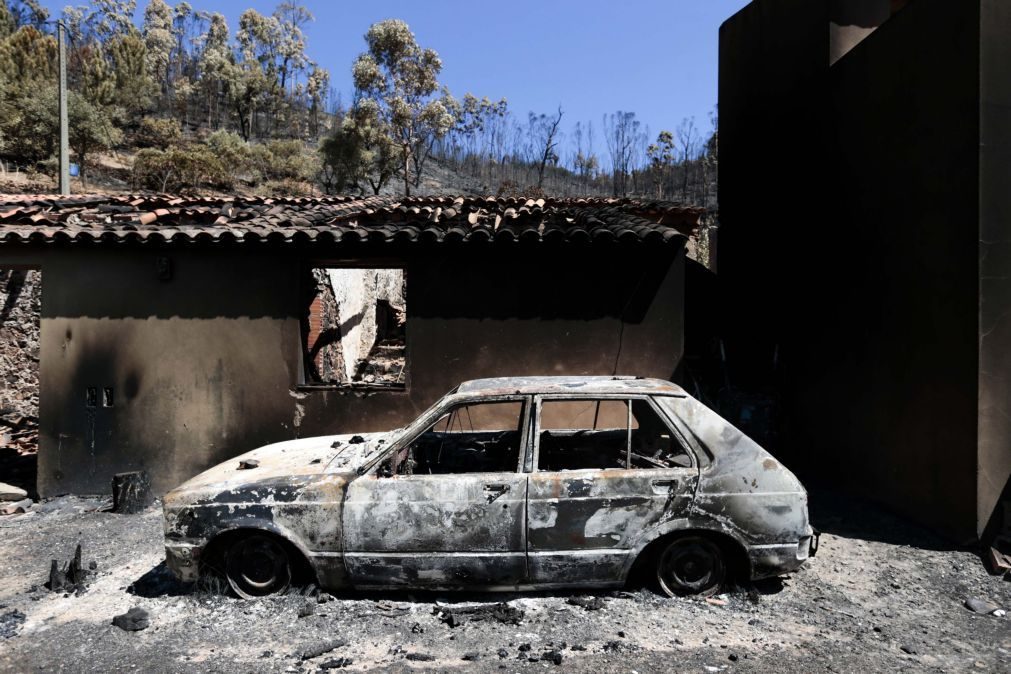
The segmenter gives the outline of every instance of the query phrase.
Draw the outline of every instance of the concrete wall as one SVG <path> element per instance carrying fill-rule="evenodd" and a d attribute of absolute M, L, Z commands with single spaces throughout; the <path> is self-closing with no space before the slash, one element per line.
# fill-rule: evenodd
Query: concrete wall
<path fill-rule="evenodd" d="M 810 482 L 870 496 L 959 540 L 975 536 L 985 505 L 977 497 L 977 423 L 979 314 L 980 139 L 980 17 L 978 1 L 914 0 L 854 45 L 830 68 L 825 57 L 829 1 L 803 2 L 803 11 L 789 0 L 755 1 L 721 28 L 721 276 L 730 307 L 746 305 L 727 329 L 729 345 L 752 344 L 730 350 L 756 383 L 773 382 L 783 393 L 788 434 L 778 452 Z M 779 347 L 780 367 L 773 373 L 764 366 L 774 345 Z M 995 182 L 1010 174 L 1006 167 L 994 173 Z M 997 299 L 994 316 L 1006 309 Z"/>
<path fill-rule="evenodd" d="M 1008 185 L 1011 174 L 1011 11 L 1011 5 L 1001 0 L 984 0 L 980 5 L 981 53 L 980 57 L 979 230 L 979 449 L 977 517 L 980 529 L 987 528 L 987 536 L 1003 529 L 1011 532 L 1011 519 L 999 505 L 998 500 L 1011 505 L 1011 417 L 1008 413 L 1011 399 L 1011 314 L 1011 190 Z"/>
<path fill-rule="evenodd" d="M 616 246 L 606 248 L 513 249 L 507 253 L 459 248 L 449 255 L 433 250 L 408 254 L 407 343 L 410 373 L 406 391 L 364 393 L 302 389 L 301 331 L 304 291 L 300 284 L 309 256 L 255 249 L 86 248 L 0 251 L 0 264 L 40 264 L 45 284 L 42 303 L 39 492 L 44 496 L 68 492 L 107 493 L 113 473 L 139 469 L 150 471 L 156 491 L 164 491 L 209 466 L 264 443 L 326 433 L 380 430 L 403 425 L 462 380 L 481 376 L 566 373 L 609 374 L 613 371 L 671 378 L 682 350 L 683 252 Z M 171 258 L 172 279 L 159 280 L 157 258 Z M 98 407 L 87 407 L 86 392 L 92 386 L 99 392 Z M 113 389 L 113 406 L 102 407 L 102 389 Z M 335 250 L 319 257 L 333 262 Z"/>

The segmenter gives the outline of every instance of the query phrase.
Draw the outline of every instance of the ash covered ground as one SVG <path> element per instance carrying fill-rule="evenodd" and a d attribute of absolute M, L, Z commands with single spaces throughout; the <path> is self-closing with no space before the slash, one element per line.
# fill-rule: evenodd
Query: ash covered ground
<path fill-rule="evenodd" d="M 622 592 L 496 594 L 406 593 L 318 595 L 312 587 L 283 597 L 244 602 L 176 583 L 162 564 L 161 512 L 156 506 L 138 515 L 112 514 L 103 500 L 63 497 L 37 504 L 32 513 L 0 519 L 0 671 L 295 672 L 380 669 L 387 670 L 703 672 L 1011 671 L 1011 618 L 972 612 L 963 605 L 968 597 L 981 597 L 1011 609 L 1011 583 L 989 575 L 974 552 L 961 550 L 868 506 L 856 504 L 813 509 L 814 524 L 824 531 L 819 555 L 791 577 L 723 595 L 714 601 L 664 598 L 635 585 Z M 83 548 L 82 566 L 97 562 L 84 591 L 51 593 L 45 587 L 52 559 L 68 562 L 79 542 Z M 112 618 L 134 607 L 147 610 L 149 627 L 131 632 L 112 625 Z M 505 602 L 494 608 L 474 606 Z"/>

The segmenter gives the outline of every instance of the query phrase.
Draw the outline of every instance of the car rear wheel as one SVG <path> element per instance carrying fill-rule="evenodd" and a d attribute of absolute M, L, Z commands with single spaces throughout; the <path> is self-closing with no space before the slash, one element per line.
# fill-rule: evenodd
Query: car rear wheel
<path fill-rule="evenodd" d="M 246 599 L 279 594 L 286 590 L 291 580 L 291 563 L 286 549 L 275 537 L 259 534 L 253 534 L 235 541 L 225 553 L 226 576 L 230 586 L 237 595 Z"/>
<path fill-rule="evenodd" d="M 661 592 L 668 596 L 694 595 L 709 596 L 716 593 L 722 586 L 726 577 L 726 565 L 723 553 L 719 546 L 710 539 L 699 536 L 689 536 L 673 540 L 662 549 L 656 559 L 656 580 Z"/>

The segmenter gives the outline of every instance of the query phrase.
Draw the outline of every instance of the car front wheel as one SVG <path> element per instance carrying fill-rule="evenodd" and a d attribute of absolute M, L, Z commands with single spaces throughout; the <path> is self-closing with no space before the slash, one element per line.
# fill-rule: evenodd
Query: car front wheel
<path fill-rule="evenodd" d="M 226 576 L 230 586 L 237 595 L 246 599 L 279 594 L 286 590 L 291 580 L 291 565 L 288 554 L 284 547 L 276 538 L 260 534 L 252 534 L 236 541 L 225 553 Z"/>
<path fill-rule="evenodd" d="M 687 536 L 672 541 L 662 549 L 656 559 L 656 580 L 661 591 L 668 596 L 694 595 L 709 596 L 716 593 L 722 586 L 726 577 L 726 565 L 723 553 L 719 546 L 710 539 L 699 536 Z"/>

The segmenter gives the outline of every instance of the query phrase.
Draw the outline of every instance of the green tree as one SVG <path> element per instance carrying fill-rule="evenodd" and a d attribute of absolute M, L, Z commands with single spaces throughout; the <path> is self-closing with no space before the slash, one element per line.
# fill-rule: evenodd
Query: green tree
<path fill-rule="evenodd" d="M 671 172 L 676 155 L 676 151 L 673 133 L 664 129 L 658 135 L 656 142 L 651 144 L 647 148 L 647 157 L 650 163 L 650 169 L 653 174 L 654 182 L 657 192 L 657 198 L 663 199 L 665 195 L 665 190 L 672 179 Z"/>
<path fill-rule="evenodd" d="M 8 105 L 0 122 L 0 135 L 3 139 L 5 153 L 27 162 L 39 162 L 52 156 L 55 152 L 59 130 L 57 86 L 50 84 L 29 90 Z M 122 141 L 122 133 L 113 123 L 108 112 L 92 104 L 77 92 L 70 91 L 68 99 L 69 143 L 81 169 L 82 179 L 86 174 L 89 157 L 96 152 L 110 147 Z"/>
<path fill-rule="evenodd" d="M 33 88 L 40 82 L 47 81 L 56 82 L 56 40 L 50 35 L 46 35 L 33 26 L 23 26 L 0 43 L 0 79 L 9 87 L 10 95 L 16 95 L 23 90 Z"/>
<path fill-rule="evenodd" d="M 434 50 L 421 48 L 406 23 L 393 19 L 373 24 L 364 36 L 369 50 L 358 57 L 353 66 L 353 78 L 360 107 L 366 100 L 371 104 L 366 116 L 374 119 L 374 124 L 382 128 L 397 148 L 400 169 L 404 182 L 404 195 L 410 196 L 412 161 L 435 138 L 443 136 L 452 126 L 454 121 L 444 101 L 434 96 L 439 89 L 438 77 L 443 64 Z"/>
<path fill-rule="evenodd" d="M 148 4 L 145 9 L 142 29 L 143 39 L 146 51 L 145 56 L 145 63 L 149 77 L 158 84 L 162 96 L 167 96 L 171 83 L 171 73 L 172 51 L 176 44 L 176 37 L 173 30 L 173 15 L 172 8 L 162 0 L 149 0 Z"/>
<path fill-rule="evenodd" d="M 377 119 L 371 102 L 365 102 L 347 114 L 334 133 L 323 141 L 320 146 L 321 164 L 321 180 L 327 193 L 351 191 L 364 194 L 366 184 L 375 195 L 390 181 L 397 171 L 399 150 Z"/>
<path fill-rule="evenodd" d="M 199 87 L 203 94 L 207 113 L 207 125 L 211 128 L 218 128 L 221 116 L 221 104 L 223 100 L 229 100 L 234 93 L 233 86 L 239 75 L 229 43 L 229 32 L 225 18 L 219 13 L 211 16 L 207 31 L 201 36 L 202 48 L 198 61 L 200 66 Z"/>

